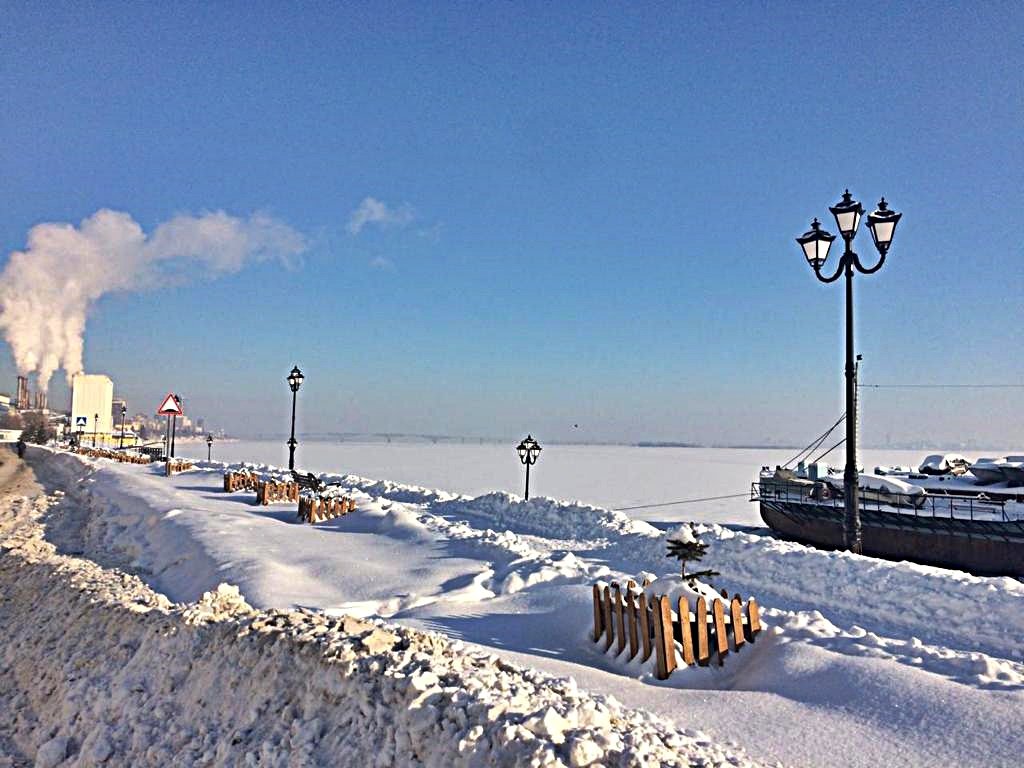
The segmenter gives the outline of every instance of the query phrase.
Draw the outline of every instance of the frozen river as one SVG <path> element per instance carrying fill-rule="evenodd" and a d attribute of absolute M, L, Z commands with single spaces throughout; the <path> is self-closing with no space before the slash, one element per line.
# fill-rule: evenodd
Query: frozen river
<path fill-rule="evenodd" d="M 538 464 L 531 469 L 531 495 L 549 496 L 564 500 L 577 500 L 607 508 L 616 509 L 735 494 L 734 498 L 629 510 L 629 515 L 652 522 L 689 520 L 750 525 L 762 525 L 756 505 L 747 500 L 750 488 L 761 465 L 775 466 L 791 459 L 797 449 L 645 448 L 630 446 L 548 445 L 543 448 Z M 524 470 L 512 445 L 397 442 L 338 442 L 310 441 L 299 444 L 295 462 L 302 471 L 348 473 L 474 495 L 497 490 L 523 493 Z M 213 458 L 222 462 L 246 461 L 287 466 L 287 447 L 280 441 L 225 441 L 214 444 Z M 861 452 L 863 467 L 869 471 L 877 464 L 919 464 L 925 455 L 923 451 L 867 450 Z M 206 443 L 181 442 L 176 454 L 205 459 Z M 838 451 L 829 457 L 834 465 L 842 465 L 843 457 Z"/>

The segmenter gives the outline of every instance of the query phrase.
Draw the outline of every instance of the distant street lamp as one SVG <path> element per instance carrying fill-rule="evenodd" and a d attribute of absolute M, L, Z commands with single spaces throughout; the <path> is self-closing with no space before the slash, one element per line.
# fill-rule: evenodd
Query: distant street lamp
<path fill-rule="evenodd" d="M 208 434 L 206 441 L 208 448 L 208 461 L 212 461 L 212 447 L 214 440 L 212 434 Z"/>
<path fill-rule="evenodd" d="M 542 447 L 529 434 L 517 447 L 517 451 L 522 464 L 526 467 L 526 475 L 524 499 L 529 499 L 529 487 L 530 467 L 536 463 Z"/>
<path fill-rule="evenodd" d="M 122 403 L 120 411 L 121 415 L 121 428 L 119 445 L 119 449 L 123 451 L 124 444 L 125 424 L 125 420 L 127 409 L 126 404 Z"/>
<path fill-rule="evenodd" d="M 98 421 L 99 415 L 97 412 L 94 416 L 94 429 L 92 445 L 95 448 L 97 445 Z"/>
<path fill-rule="evenodd" d="M 859 508 L 859 482 L 857 462 L 856 370 L 854 344 L 853 283 L 855 270 L 865 275 L 877 272 L 883 265 L 901 214 L 889 209 L 883 196 L 876 210 L 868 216 L 868 225 L 880 258 L 876 265 L 866 268 L 851 247 L 864 211 L 860 203 L 852 199 L 851 193 L 846 189 L 840 202 L 830 208 L 846 246 L 834 274 L 826 278 L 820 271 L 827 261 L 829 249 L 835 236 L 821 229 L 818 219 L 814 219 L 808 232 L 796 239 L 815 274 L 821 282 L 830 283 L 846 275 L 845 340 L 846 465 L 844 475 L 844 546 L 852 552 L 860 554 L 862 550 L 862 535 Z"/>
<path fill-rule="evenodd" d="M 291 434 L 287 444 L 289 447 L 289 469 L 294 470 L 294 460 L 295 448 L 297 444 L 295 437 L 295 430 L 296 408 L 297 393 L 304 379 L 304 377 L 299 368 L 295 366 L 290 373 L 287 380 L 293 396 L 291 423 Z"/>

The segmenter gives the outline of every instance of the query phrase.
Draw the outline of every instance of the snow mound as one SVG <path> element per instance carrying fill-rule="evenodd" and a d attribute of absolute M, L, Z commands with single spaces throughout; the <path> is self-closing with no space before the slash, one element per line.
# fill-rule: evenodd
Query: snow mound
<path fill-rule="evenodd" d="M 21 497 L 8 503 L 0 522 L 0 620 L 6 639 L 0 650 L 0 714 L 19 763 L 34 760 L 37 765 L 306 765 L 543 766 L 754 765 L 738 751 L 717 746 L 699 732 L 679 729 L 650 714 L 580 690 L 573 681 L 524 668 L 438 635 L 394 625 L 309 611 L 251 609 L 237 588 L 223 583 L 192 604 L 171 604 L 137 577 L 57 552 L 39 523 L 46 505 Z"/>

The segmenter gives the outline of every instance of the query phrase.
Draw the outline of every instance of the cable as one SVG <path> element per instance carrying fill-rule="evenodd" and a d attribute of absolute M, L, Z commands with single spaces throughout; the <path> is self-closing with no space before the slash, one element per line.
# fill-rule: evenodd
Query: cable
<path fill-rule="evenodd" d="M 811 464 L 816 463 L 829 454 L 839 446 L 846 442 L 846 437 L 844 436 L 843 438 L 833 445 L 833 446 L 810 462 Z"/>
<path fill-rule="evenodd" d="M 1015 384 L 1010 383 L 1006 384 L 858 384 L 858 388 L 911 388 L 915 389 L 934 388 L 980 388 L 985 389 L 1008 388 L 1024 388 L 1024 384 Z"/>
<path fill-rule="evenodd" d="M 846 414 L 844 413 L 836 422 L 821 435 L 813 441 L 796 455 L 782 465 L 787 469 L 791 463 L 799 459 L 805 453 L 809 454 L 818 448 L 821 444 L 836 427 L 845 420 Z"/>
<path fill-rule="evenodd" d="M 621 512 L 641 509 L 645 509 L 692 503 L 741 497 L 748 497 L 751 493 L 747 491 L 742 493 L 711 497 L 700 498 L 681 500 L 654 504 L 640 505 L 614 509 L 611 511 Z"/>

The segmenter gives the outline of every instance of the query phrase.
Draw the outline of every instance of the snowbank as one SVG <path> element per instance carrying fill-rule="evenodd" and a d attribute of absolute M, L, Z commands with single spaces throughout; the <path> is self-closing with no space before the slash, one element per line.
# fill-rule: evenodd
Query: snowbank
<path fill-rule="evenodd" d="M 438 635 L 392 625 L 305 611 L 255 611 L 234 588 L 223 584 L 194 603 L 174 605 L 135 576 L 56 552 L 39 523 L 48 503 L 43 496 L 9 498 L 0 508 L 0 621 L 7 635 L 0 653 L 0 718 L 10 724 L 8 749 L 17 761 L 34 759 L 39 766 L 134 765 L 424 765 L 428 766 L 549 765 L 751 765 L 747 759 L 714 745 L 698 732 L 680 730 L 651 715 L 578 690 L 574 682 L 517 666 Z"/>

